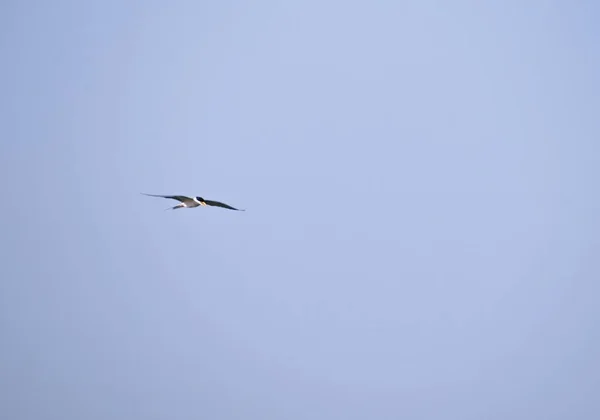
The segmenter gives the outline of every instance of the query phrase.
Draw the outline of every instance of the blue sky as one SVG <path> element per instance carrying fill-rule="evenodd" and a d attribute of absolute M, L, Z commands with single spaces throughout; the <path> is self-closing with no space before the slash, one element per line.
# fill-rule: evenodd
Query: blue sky
<path fill-rule="evenodd" d="M 0 8 L 1 89 L 0 172 L 3 193 L 0 278 L 0 417 L 14 419 L 374 419 L 590 419 L 599 417 L 600 355 L 599 265 L 600 91 L 599 7 L 591 1 L 332 2 L 328 1 L 188 2 L 4 2 Z M 164 212 L 170 201 L 142 196 L 138 193 L 199 195 L 248 209 L 245 213 L 209 208 Z"/>

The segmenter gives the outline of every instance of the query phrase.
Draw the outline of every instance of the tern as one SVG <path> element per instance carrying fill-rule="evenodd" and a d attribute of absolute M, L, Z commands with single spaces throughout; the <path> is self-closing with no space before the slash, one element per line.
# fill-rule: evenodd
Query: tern
<path fill-rule="evenodd" d="M 196 197 L 190 197 L 179 195 L 158 195 L 142 193 L 141 194 L 149 196 L 176 200 L 180 202 L 177 206 L 171 207 L 165 210 L 173 210 L 183 208 L 193 208 L 201 206 L 214 206 L 237 211 L 246 211 L 243 209 L 238 209 L 221 202 L 210 200 L 206 200 L 203 198 L 198 196 Z"/>

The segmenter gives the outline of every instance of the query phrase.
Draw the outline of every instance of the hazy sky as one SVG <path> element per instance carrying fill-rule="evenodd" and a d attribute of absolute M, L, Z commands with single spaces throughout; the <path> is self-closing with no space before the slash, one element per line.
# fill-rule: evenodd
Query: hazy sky
<path fill-rule="evenodd" d="M 600 5 L 594 1 L 316 1 L 60 1 L 4 2 L 0 5 L 0 181 L 3 199 L 0 208 L 0 418 L 14 420 L 252 419 L 267 420 L 395 419 L 462 420 L 600 419 L 600 362 L 600 196 Z M 139 193 L 200 195 L 246 209 L 246 213 L 210 208 L 165 212 L 171 201 L 143 196 Z"/>

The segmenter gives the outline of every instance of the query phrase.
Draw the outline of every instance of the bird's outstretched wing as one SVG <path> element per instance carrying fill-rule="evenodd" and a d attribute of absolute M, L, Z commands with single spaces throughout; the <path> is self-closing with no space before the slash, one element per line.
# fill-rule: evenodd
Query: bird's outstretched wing
<path fill-rule="evenodd" d="M 183 202 L 187 200 L 193 200 L 189 197 L 178 195 L 158 195 L 142 193 L 141 194 L 154 197 L 157 197 L 169 199 L 173 199 L 178 201 Z"/>
<path fill-rule="evenodd" d="M 246 211 L 243 209 L 238 209 L 221 202 L 209 200 L 204 200 L 204 203 L 209 206 L 215 206 L 224 208 L 232 210 L 241 211 Z"/>

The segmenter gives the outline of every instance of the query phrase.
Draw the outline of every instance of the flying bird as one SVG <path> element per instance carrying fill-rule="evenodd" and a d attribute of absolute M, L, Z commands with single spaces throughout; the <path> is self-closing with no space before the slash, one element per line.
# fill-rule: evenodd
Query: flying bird
<path fill-rule="evenodd" d="M 176 200 L 180 202 L 177 206 L 171 207 L 165 210 L 173 210 L 183 208 L 194 208 L 200 206 L 215 206 L 237 211 L 246 211 L 243 209 L 238 209 L 221 202 L 210 200 L 206 200 L 201 197 L 190 197 L 179 195 L 158 195 L 142 193 L 141 194 L 149 196 Z"/>

